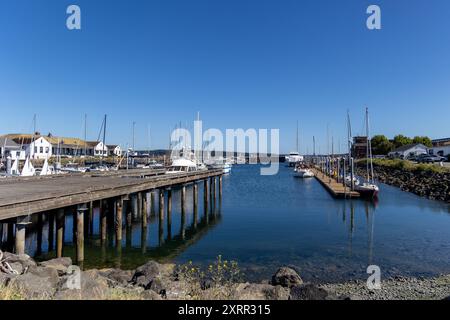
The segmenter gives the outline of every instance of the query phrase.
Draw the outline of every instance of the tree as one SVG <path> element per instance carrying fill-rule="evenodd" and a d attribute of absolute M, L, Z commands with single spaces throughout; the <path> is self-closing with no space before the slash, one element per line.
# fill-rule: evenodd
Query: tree
<path fill-rule="evenodd" d="M 426 136 L 415 136 L 413 140 L 413 143 L 420 143 L 426 146 L 427 147 L 431 148 L 432 146 L 432 142 L 430 138 Z"/>
<path fill-rule="evenodd" d="M 394 148 L 393 144 L 389 141 L 387 137 L 383 135 L 376 135 L 372 137 L 371 142 L 373 153 L 377 155 L 386 155 Z"/>
<path fill-rule="evenodd" d="M 412 139 L 403 135 L 399 134 L 400 135 L 395 136 L 393 140 L 393 143 L 395 148 L 399 148 L 399 147 L 413 143 Z"/>

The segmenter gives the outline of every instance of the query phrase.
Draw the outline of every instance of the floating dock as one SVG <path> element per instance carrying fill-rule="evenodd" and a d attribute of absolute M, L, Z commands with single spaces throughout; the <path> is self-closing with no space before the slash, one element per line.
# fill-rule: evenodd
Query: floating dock
<path fill-rule="evenodd" d="M 314 168 L 313 170 L 315 177 L 325 188 L 333 197 L 338 198 L 359 198 L 360 196 L 359 192 L 350 190 L 350 188 L 346 186 L 342 183 L 333 178 L 328 176 L 319 170 Z"/>

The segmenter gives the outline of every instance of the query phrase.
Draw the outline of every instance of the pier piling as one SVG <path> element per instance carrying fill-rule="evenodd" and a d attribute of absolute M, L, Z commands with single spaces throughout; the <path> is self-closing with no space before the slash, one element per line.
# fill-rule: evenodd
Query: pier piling
<path fill-rule="evenodd" d="M 77 263 L 82 263 L 84 260 L 84 215 L 85 211 L 87 211 L 86 205 L 78 205 L 77 210 L 77 231 L 76 233 L 77 237 L 76 253 Z"/>
<path fill-rule="evenodd" d="M 56 217 L 56 254 L 57 258 L 59 258 L 63 256 L 63 252 L 64 232 L 65 216 L 63 207 L 62 209 L 58 209 Z"/>
<path fill-rule="evenodd" d="M 100 201 L 100 236 L 101 242 L 103 245 L 106 241 L 107 235 L 107 214 L 109 210 L 109 208 L 107 200 L 102 200 L 104 201 Z"/>
<path fill-rule="evenodd" d="M 115 207 L 116 205 L 116 219 L 115 223 L 116 239 L 116 244 L 117 246 L 121 246 L 122 237 L 122 233 L 123 213 L 123 199 L 124 198 L 120 197 L 116 200 Z"/>
<path fill-rule="evenodd" d="M 15 250 L 16 254 L 24 254 L 25 252 L 25 244 L 26 230 L 26 226 L 30 223 L 29 220 L 29 216 L 24 216 L 22 217 L 18 217 L 16 223 L 15 244 Z"/>
<path fill-rule="evenodd" d="M 159 192 L 159 220 L 162 221 L 164 220 L 164 189 L 160 189 Z"/>

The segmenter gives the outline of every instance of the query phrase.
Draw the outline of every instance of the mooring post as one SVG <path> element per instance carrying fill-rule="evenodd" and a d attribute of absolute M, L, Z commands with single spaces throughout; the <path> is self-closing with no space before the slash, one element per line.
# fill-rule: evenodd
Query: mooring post
<path fill-rule="evenodd" d="M 123 212 L 123 197 L 118 197 L 120 198 L 117 198 L 115 203 L 116 209 L 116 219 L 115 223 L 116 239 L 116 245 L 117 247 L 121 247 L 122 235 Z"/>
<path fill-rule="evenodd" d="M 83 205 L 78 205 L 77 210 L 77 233 L 76 231 L 77 238 L 76 253 L 77 263 L 82 263 L 84 260 L 84 214 L 88 209 L 85 204 L 81 204 Z"/>
<path fill-rule="evenodd" d="M 57 227 L 56 236 L 56 254 L 57 258 L 59 258 L 63 256 L 63 252 L 64 232 L 65 216 L 63 207 L 57 210 L 56 221 L 56 229 Z"/>
<path fill-rule="evenodd" d="M 16 223 L 15 246 L 15 253 L 18 254 L 24 254 L 25 252 L 25 246 L 26 226 L 30 223 L 29 216 L 21 216 L 23 217 L 18 217 Z"/>

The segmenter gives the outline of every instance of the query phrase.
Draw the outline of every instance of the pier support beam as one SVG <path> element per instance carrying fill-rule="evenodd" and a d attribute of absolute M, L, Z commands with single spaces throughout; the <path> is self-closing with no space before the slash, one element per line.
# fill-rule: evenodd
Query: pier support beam
<path fill-rule="evenodd" d="M 223 177 L 221 174 L 219 177 L 219 200 L 221 200 L 222 196 L 222 183 Z"/>
<path fill-rule="evenodd" d="M 64 230 L 65 218 L 64 209 L 60 208 L 62 209 L 58 209 L 56 217 L 56 236 L 56 254 L 57 258 L 59 258 L 63 256 L 63 252 L 64 234 Z"/>
<path fill-rule="evenodd" d="M 116 246 L 121 247 L 122 235 L 123 212 L 123 198 L 119 197 L 116 201 L 115 203 L 116 211 L 115 227 L 116 235 Z"/>
<path fill-rule="evenodd" d="M 209 197 L 208 193 L 208 179 L 205 179 L 204 182 L 204 215 L 207 216 L 208 212 L 208 201 Z"/>
<path fill-rule="evenodd" d="M 87 210 L 88 210 L 86 206 L 87 205 L 79 205 L 77 208 L 77 231 L 76 233 L 77 237 L 76 253 L 77 263 L 83 263 L 84 259 L 84 215 Z"/>
<path fill-rule="evenodd" d="M 164 220 L 164 189 L 160 189 L 159 192 L 159 220 L 162 221 Z"/>
<path fill-rule="evenodd" d="M 107 214 L 109 210 L 108 204 L 107 200 L 101 200 L 100 203 L 100 236 L 101 242 L 103 245 L 106 241 L 107 237 Z"/>
<path fill-rule="evenodd" d="M 171 239 L 172 233 L 171 235 L 172 230 L 171 226 L 172 222 L 172 214 L 171 216 L 172 210 L 172 190 L 168 188 L 167 193 L 167 233 L 168 233 L 167 238 L 170 239 Z"/>
<path fill-rule="evenodd" d="M 198 186 L 197 182 L 194 182 L 193 187 L 193 204 L 194 218 L 193 216 L 194 221 L 194 225 L 195 229 L 197 227 L 198 213 Z"/>
<path fill-rule="evenodd" d="M 42 246 L 43 222 L 43 215 L 42 213 L 38 213 L 37 218 L 37 240 L 36 242 L 37 246 L 36 255 L 38 256 L 42 254 Z"/>
<path fill-rule="evenodd" d="M 184 184 L 181 189 L 181 209 L 182 213 L 185 212 L 186 200 L 186 187 Z"/>
<path fill-rule="evenodd" d="M 30 222 L 29 223 L 29 218 L 28 216 L 24 216 L 22 217 L 18 217 L 16 223 L 15 245 L 15 253 L 18 254 L 25 254 L 25 243 L 26 231 L 26 227 Z"/>
<path fill-rule="evenodd" d="M 143 193 L 141 196 L 141 206 L 142 224 L 142 228 L 146 228 L 147 227 L 148 209 L 147 193 Z"/>
<path fill-rule="evenodd" d="M 53 212 L 49 212 L 47 218 L 48 216 L 48 252 L 53 251 L 54 247 L 54 224 L 55 217 Z"/>

